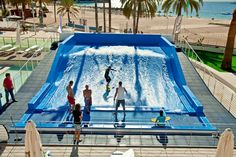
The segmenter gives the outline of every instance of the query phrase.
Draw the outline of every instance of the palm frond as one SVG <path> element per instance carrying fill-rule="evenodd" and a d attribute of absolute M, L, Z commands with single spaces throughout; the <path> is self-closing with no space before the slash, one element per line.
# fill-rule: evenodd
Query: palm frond
<path fill-rule="evenodd" d="M 74 0 L 61 0 L 60 6 L 61 5 L 57 10 L 57 14 L 62 14 L 64 16 L 68 11 L 72 16 L 77 17 L 79 14 L 79 9 L 74 6 L 74 2 L 75 4 Z"/>
<path fill-rule="evenodd" d="M 182 11 L 182 10 L 187 13 L 188 13 L 189 6 L 190 8 L 191 13 L 192 13 L 194 9 L 198 15 L 198 13 L 200 8 L 200 5 L 203 5 L 203 0 L 168 0 L 164 1 L 164 2 L 162 6 L 162 10 L 166 13 L 172 8 L 172 10 L 175 14 L 180 15 Z"/>

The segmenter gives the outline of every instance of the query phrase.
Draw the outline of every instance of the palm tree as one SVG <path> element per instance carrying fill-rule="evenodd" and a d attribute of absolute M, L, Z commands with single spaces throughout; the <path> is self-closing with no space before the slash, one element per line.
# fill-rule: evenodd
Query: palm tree
<path fill-rule="evenodd" d="M 97 0 L 95 0 L 95 18 L 96 28 L 96 32 L 98 32 L 98 13 Z"/>
<path fill-rule="evenodd" d="M 57 22 L 56 17 L 56 0 L 53 0 L 54 4 L 54 16 L 55 24 Z"/>
<path fill-rule="evenodd" d="M 136 26 L 134 30 L 134 33 L 137 33 L 138 31 L 139 18 L 144 16 L 147 17 L 151 17 L 151 18 L 155 17 L 155 13 L 157 12 L 157 1 L 155 0 L 138 0 L 138 9 L 137 13 Z"/>
<path fill-rule="evenodd" d="M 74 17 L 78 16 L 79 11 L 74 5 L 75 1 L 74 3 L 74 0 L 61 0 L 61 5 L 57 10 L 57 14 L 61 14 L 63 17 L 67 12 L 68 19 L 68 23 L 72 22 L 71 21 L 70 18 L 70 14 L 74 16 Z"/>
<path fill-rule="evenodd" d="M 133 17 L 133 33 L 137 33 L 138 31 L 139 18 L 144 16 L 147 17 L 154 17 L 157 10 L 157 0 L 122 0 L 123 14 L 128 18 L 130 18 L 131 14 Z"/>
<path fill-rule="evenodd" d="M 106 13 L 105 4 L 105 0 L 103 0 L 103 14 L 104 28 L 104 32 L 106 32 Z"/>
<path fill-rule="evenodd" d="M 48 3 L 52 1 L 53 0 L 35 0 L 39 2 L 39 11 L 40 9 L 39 18 L 40 25 L 42 28 L 43 24 L 43 14 L 44 16 L 42 4 L 44 3 Z"/>
<path fill-rule="evenodd" d="M 22 18 L 25 19 L 24 17 L 24 13 L 26 6 L 27 5 L 31 3 L 31 0 L 8 0 L 8 4 L 9 3 L 13 6 L 15 6 L 17 11 L 19 11 L 19 7 L 18 7 L 21 3 L 22 7 Z"/>
<path fill-rule="evenodd" d="M 18 5 L 19 7 L 20 2 L 21 4 L 20 0 L 9 0 L 9 2 L 11 5 L 16 7 L 16 10 L 19 10 Z"/>
<path fill-rule="evenodd" d="M 6 4 L 5 0 L 1 0 L 0 3 L 1 1 L 1 6 L 2 10 L 4 10 L 5 12 L 6 8 Z"/>
<path fill-rule="evenodd" d="M 179 32 L 181 24 L 182 18 L 182 10 L 188 14 L 189 6 L 190 8 L 191 14 L 193 10 L 195 10 L 197 15 L 198 13 L 199 15 L 200 5 L 203 5 L 203 0 L 165 0 L 162 5 L 162 9 L 164 10 L 164 13 L 168 13 L 168 12 L 171 8 L 174 13 L 177 14 L 177 18 L 176 18 L 173 31 L 174 41 L 178 40 L 178 36 L 174 34 L 176 34 L 176 32 Z"/>
<path fill-rule="evenodd" d="M 227 41 L 225 50 L 224 55 L 224 57 L 222 61 L 221 68 L 224 69 L 231 70 L 232 66 L 232 56 L 234 48 L 234 44 L 236 32 L 236 8 L 233 13 L 233 17 L 230 24 L 230 28 L 229 28 Z"/>
<path fill-rule="evenodd" d="M 111 0 L 108 0 L 109 6 L 109 32 L 111 32 Z"/>
<path fill-rule="evenodd" d="M 133 31 L 135 30 L 136 22 L 136 4 L 137 0 L 121 0 L 123 11 L 123 15 L 129 19 L 132 14 L 133 17 Z"/>

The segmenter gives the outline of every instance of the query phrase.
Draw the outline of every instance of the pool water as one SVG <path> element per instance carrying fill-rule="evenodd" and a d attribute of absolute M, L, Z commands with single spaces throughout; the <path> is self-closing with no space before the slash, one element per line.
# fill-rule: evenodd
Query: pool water
<path fill-rule="evenodd" d="M 113 46 L 106 47 L 75 47 L 69 55 L 67 64 L 63 72 L 61 71 L 54 85 L 56 87 L 54 91 L 49 92 L 48 101 L 43 103 L 48 104 L 44 107 L 56 109 L 66 104 L 67 100 L 65 96 L 67 95 L 65 88 L 70 80 L 75 81 L 74 90 L 76 91 L 75 96 L 76 102 L 80 103 L 84 105 L 82 92 L 87 83 L 93 91 L 92 98 L 93 96 L 93 107 L 113 107 L 113 97 L 115 93 L 115 89 L 118 85 L 118 81 L 122 81 L 124 86 L 128 92 L 126 96 L 126 107 L 153 107 L 164 108 L 169 111 L 184 111 L 185 107 L 181 102 L 176 91 L 178 87 L 172 79 L 171 80 L 172 74 L 168 68 L 169 60 L 168 58 L 159 47 L 146 48 L 142 47 Z M 110 84 L 111 90 L 108 94 L 106 90 L 106 83 L 104 77 L 105 70 L 110 64 L 115 71 L 111 71 L 110 76 L 112 80 Z"/>

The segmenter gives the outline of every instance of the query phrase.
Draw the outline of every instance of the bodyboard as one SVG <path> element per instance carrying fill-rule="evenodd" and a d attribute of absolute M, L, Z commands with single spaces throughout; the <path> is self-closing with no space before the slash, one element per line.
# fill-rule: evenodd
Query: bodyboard
<path fill-rule="evenodd" d="M 157 119 L 155 118 L 151 118 L 151 122 L 156 123 L 157 121 Z M 165 120 L 166 122 L 170 120 L 171 118 L 167 116 Z"/>

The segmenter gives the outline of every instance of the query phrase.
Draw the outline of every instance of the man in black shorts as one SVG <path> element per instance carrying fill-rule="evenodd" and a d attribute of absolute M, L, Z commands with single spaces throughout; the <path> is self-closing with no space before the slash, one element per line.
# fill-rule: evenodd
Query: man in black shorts
<path fill-rule="evenodd" d="M 112 69 L 110 65 L 106 70 L 105 73 L 105 75 L 104 76 L 107 83 L 106 88 L 107 86 L 107 90 L 109 90 L 109 84 L 111 80 L 110 76 L 109 75 L 109 74 L 111 70 L 115 71 L 117 70 Z"/>

